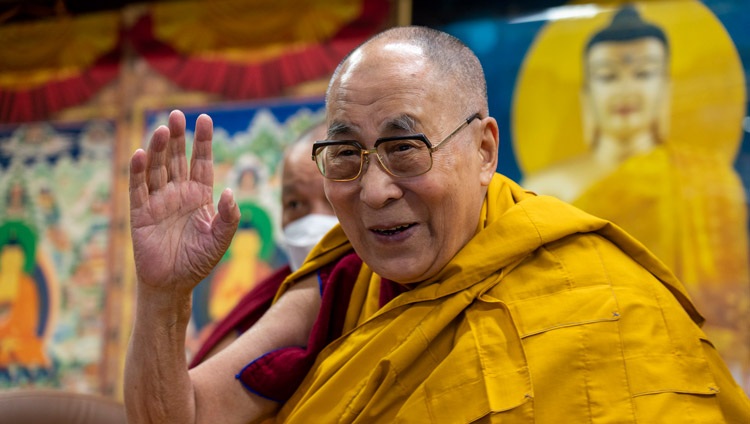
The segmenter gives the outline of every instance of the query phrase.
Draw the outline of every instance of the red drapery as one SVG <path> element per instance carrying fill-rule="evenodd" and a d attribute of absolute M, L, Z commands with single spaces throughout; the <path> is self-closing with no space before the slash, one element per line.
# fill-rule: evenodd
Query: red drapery
<path fill-rule="evenodd" d="M 0 123 L 15 123 L 49 119 L 54 113 L 86 102 L 106 85 L 118 77 L 122 59 L 122 48 L 127 42 L 155 70 L 183 89 L 219 94 L 228 99 L 250 99 L 281 95 L 285 88 L 309 81 L 327 77 L 346 54 L 367 38 L 383 28 L 389 15 L 390 4 L 389 0 L 341 0 L 342 4 L 357 12 L 330 21 L 323 34 L 284 37 L 271 33 L 272 45 L 223 46 L 221 51 L 200 50 L 186 52 L 184 44 L 179 46 L 156 35 L 159 29 L 154 7 L 129 28 L 123 29 L 119 17 L 116 24 L 107 24 L 117 39 L 110 44 L 85 42 L 93 37 L 102 37 L 103 24 L 86 38 L 83 34 L 89 27 L 77 28 L 78 34 L 66 44 L 68 51 L 85 51 L 84 58 L 65 58 L 66 52 L 54 52 L 58 57 L 51 61 L 40 57 L 37 63 L 24 63 L 17 66 L 25 69 L 0 70 Z M 18 34 L 5 40 L 14 46 L 0 53 L 0 57 L 26 58 L 18 54 L 44 45 L 44 38 L 59 42 L 60 26 L 44 30 L 34 44 Z M 308 7 L 305 2 L 287 0 L 288 22 L 276 22 L 280 28 L 295 24 L 294 8 Z M 278 2 L 256 0 L 245 2 L 242 11 L 251 14 L 255 5 L 278 6 Z M 216 7 L 221 1 L 185 2 L 191 7 Z M 242 30 L 244 23 L 251 32 L 254 22 L 236 20 L 234 28 Z M 170 24 L 174 25 L 181 15 L 175 15 Z M 70 43 L 79 43 L 82 47 L 75 50 Z M 35 73 L 42 76 L 34 79 L 27 76 Z M 260 12 L 255 19 L 265 19 Z M 59 71 L 50 67 L 59 66 Z"/>
<path fill-rule="evenodd" d="M 45 119 L 55 112 L 85 102 L 104 86 L 115 79 L 119 72 L 121 57 L 120 19 L 117 13 L 91 14 L 80 18 L 64 17 L 57 19 L 24 24 L 17 24 L 0 27 L 0 122 L 11 123 Z"/>
<path fill-rule="evenodd" d="M 71 77 L 53 80 L 38 86 L 24 89 L 0 89 L 0 122 L 7 123 L 16 123 L 42 120 L 46 119 L 56 112 L 86 102 L 103 87 L 116 78 L 119 73 L 120 55 L 118 51 L 113 51 L 100 59 L 89 68 Z"/>
<path fill-rule="evenodd" d="M 382 28 L 389 14 L 389 2 L 382 0 L 359 0 L 359 14 L 336 30 L 331 37 L 320 40 L 306 40 L 288 45 L 277 53 L 269 52 L 279 45 L 274 46 L 254 52 L 264 58 L 257 60 L 234 60 L 219 56 L 207 57 L 203 54 L 189 55 L 178 52 L 176 48 L 154 36 L 154 15 L 145 16 L 133 27 L 131 40 L 138 53 L 147 60 L 151 67 L 184 89 L 216 93 L 230 99 L 250 99 L 279 95 L 284 88 L 329 75 L 344 56 L 368 37 Z M 290 21 L 295 17 L 289 11 Z M 252 26 L 254 22 L 248 22 L 247 26 Z"/>

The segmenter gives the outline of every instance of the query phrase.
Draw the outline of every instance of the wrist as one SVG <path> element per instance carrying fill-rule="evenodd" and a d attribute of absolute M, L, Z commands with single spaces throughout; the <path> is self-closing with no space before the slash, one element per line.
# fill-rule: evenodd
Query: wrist
<path fill-rule="evenodd" d="M 136 317 L 147 318 L 147 322 L 154 324 L 161 321 L 165 321 L 172 325 L 183 322 L 186 327 L 190 318 L 192 307 L 192 291 L 184 292 L 176 290 L 159 287 L 155 287 L 138 283 L 136 291 Z"/>

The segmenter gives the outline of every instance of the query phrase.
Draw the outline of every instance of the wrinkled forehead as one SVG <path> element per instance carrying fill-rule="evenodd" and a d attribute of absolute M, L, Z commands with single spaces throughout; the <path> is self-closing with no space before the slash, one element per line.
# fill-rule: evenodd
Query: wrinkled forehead
<path fill-rule="evenodd" d="M 382 132 L 387 129 L 400 130 L 413 129 L 430 116 L 437 118 L 449 104 L 446 100 L 448 93 L 441 81 L 442 76 L 436 71 L 419 46 L 403 41 L 382 42 L 375 46 L 367 46 L 354 52 L 347 60 L 332 81 L 326 101 L 326 114 L 330 137 L 334 133 L 340 133 L 342 129 L 368 126 Z"/>
<path fill-rule="evenodd" d="M 395 40 L 386 39 L 382 40 L 377 40 L 362 46 L 355 50 L 345 61 L 341 71 L 338 76 L 339 81 L 345 82 L 350 77 L 352 73 L 356 73 L 373 64 L 377 64 L 394 62 L 405 63 L 416 61 L 421 62 L 426 61 L 426 53 L 424 48 L 408 40 L 395 39 Z"/>
<path fill-rule="evenodd" d="M 426 55 L 422 47 L 403 40 L 382 40 L 363 46 L 354 51 L 345 61 L 331 82 L 331 93 L 334 97 L 341 94 L 341 90 L 335 92 L 334 88 L 344 88 L 361 89 L 369 86 L 387 83 L 391 85 L 403 82 L 410 83 L 410 77 L 415 78 L 424 77 L 425 72 L 430 68 Z"/>

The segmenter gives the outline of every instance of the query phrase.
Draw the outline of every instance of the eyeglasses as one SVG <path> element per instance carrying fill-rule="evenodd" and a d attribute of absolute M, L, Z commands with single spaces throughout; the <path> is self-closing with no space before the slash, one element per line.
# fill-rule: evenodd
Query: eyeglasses
<path fill-rule="evenodd" d="M 424 134 L 418 134 L 381 138 L 377 139 L 373 149 L 366 149 L 356 140 L 327 140 L 314 142 L 312 153 L 312 157 L 323 176 L 328 179 L 341 182 L 355 180 L 361 175 L 364 164 L 369 162 L 369 155 L 374 154 L 386 172 L 396 177 L 412 177 L 424 174 L 430 170 L 433 164 L 432 153 L 447 144 L 448 140 L 473 121 L 480 118 L 480 113 L 475 113 L 463 121 L 458 127 L 434 146 Z"/>

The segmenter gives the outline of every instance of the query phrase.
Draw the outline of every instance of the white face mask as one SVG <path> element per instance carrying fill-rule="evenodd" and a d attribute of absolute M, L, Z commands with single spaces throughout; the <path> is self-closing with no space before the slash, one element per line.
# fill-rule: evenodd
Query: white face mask
<path fill-rule="evenodd" d="M 315 214 L 309 214 L 287 225 L 283 231 L 283 243 L 289 259 L 291 270 L 296 271 L 300 267 L 311 250 L 331 228 L 339 222 L 336 217 L 331 215 Z"/>

